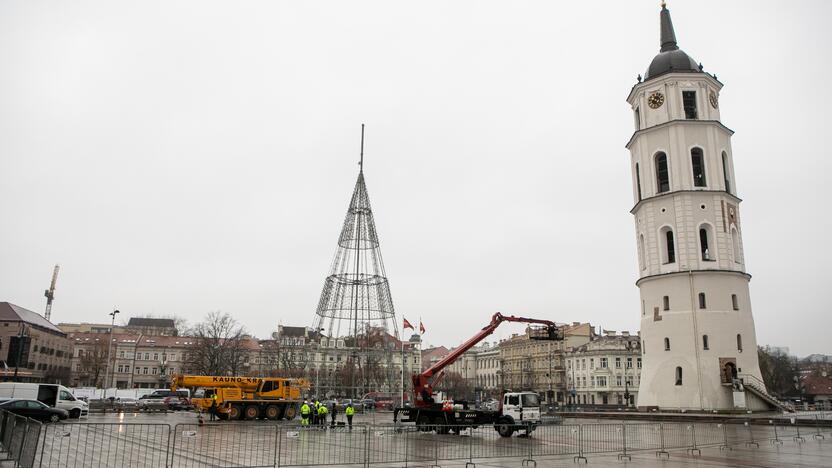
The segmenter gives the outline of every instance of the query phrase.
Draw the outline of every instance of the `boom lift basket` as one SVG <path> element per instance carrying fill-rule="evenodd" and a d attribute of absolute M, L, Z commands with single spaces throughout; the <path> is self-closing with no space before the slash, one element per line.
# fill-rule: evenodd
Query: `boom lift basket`
<path fill-rule="evenodd" d="M 539 340 L 556 341 L 563 340 L 563 336 L 561 331 L 557 327 L 551 326 L 529 326 L 529 330 L 528 332 L 530 340 Z"/>

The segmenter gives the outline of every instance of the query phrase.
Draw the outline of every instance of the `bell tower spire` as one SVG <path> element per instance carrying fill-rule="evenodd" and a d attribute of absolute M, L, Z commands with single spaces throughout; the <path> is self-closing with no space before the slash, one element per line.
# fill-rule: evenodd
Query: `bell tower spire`
<path fill-rule="evenodd" d="M 670 11 L 666 8 L 666 3 L 662 1 L 662 9 L 660 13 L 660 20 L 661 36 L 660 34 L 661 46 L 660 51 L 665 52 L 678 49 L 675 33 L 670 15 Z"/>

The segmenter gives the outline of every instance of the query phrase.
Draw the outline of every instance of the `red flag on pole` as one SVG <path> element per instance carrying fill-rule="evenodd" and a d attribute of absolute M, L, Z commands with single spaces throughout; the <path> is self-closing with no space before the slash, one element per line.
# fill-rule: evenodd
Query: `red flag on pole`
<path fill-rule="evenodd" d="M 425 332 L 425 328 L 421 320 L 420 321 L 420 334 L 424 334 Z"/>
<path fill-rule="evenodd" d="M 411 323 L 405 318 L 403 316 L 403 329 L 409 328 L 415 331 L 415 329 Z"/>

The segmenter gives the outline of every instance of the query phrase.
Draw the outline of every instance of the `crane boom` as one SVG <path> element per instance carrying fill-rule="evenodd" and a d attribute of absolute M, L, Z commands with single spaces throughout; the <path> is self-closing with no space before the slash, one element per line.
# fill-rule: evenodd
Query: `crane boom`
<path fill-rule="evenodd" d="M 45 296 L 47 299 L 46 307 L 44 317 L 48 322 L 51 317 L 51 312 L 52 304 L 54 297 L 54 293 L 56 286 L 57 279 L 60 267 L 59 265 L 55 265 L 53 272 L 51 283 L 49 289 L 45 290 Z"/>
<path fill-rule="evenodd" d="M 445 368 L 453 363 L 467 351 L 479 343 L 494 332 L 499 325 L 505 321 L 545 325 L 545 333 L 541 336 L 533 336 L 534 339 L 563 340 L 563 333 L 553 321 L 506 315 L 497 312 L 492 317 L 490 323 L 463 344 L 453 350 L 446 356 L 423 372 L 412 376 L 414 399 L 417 406 L 426 406 L 430 404 L 428 400 L 434 391 L 431 384 L 432 377 L 440 375 Z"/>

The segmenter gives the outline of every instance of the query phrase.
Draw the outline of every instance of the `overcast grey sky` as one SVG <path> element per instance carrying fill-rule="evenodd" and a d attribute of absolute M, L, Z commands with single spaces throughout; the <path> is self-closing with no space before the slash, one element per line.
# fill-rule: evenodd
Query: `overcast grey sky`
<path fill-rule="evenodd" d="M 626 94 L 659 49 L 659 1 L 456 1 L 452 2 L 330 1 L 1 1 L 0 13 L 0 299 L 40 312 L 54 263 L 62 264 L 52 321 L 106 321 L 114 305 L 126 315 L 179 315 L 194 323 L 211 310 L 229 311 L 255 335 L 266 338 L 278 323 L 310 326 L 357 173 L 360 123 L 367 123 L 365 171 L 397 314 L 426 323 L 426 343 L 455 345 L 472 334 L 496 311 L 637 331 L 639 310 L 631 180 L 625 144 L 633 130 Z M 795 353 L 831 352 L 829 213 L 830 65 L 832 2 L 670 0 L 679 46 L 725 83 L 720 102 L 724 124 L 736 131 L 733 147 L 753 305 L 759 343 L 789 346 Z M 501 329 L 501 336 L 523 327 Z"/>

